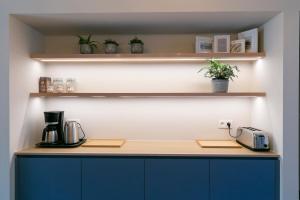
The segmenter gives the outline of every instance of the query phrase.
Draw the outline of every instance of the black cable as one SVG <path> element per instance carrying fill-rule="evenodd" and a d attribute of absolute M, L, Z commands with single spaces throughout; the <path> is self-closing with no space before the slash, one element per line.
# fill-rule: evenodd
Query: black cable
<path fill-rule="evenodd" d="M 227 124 L 229 134 L 231 137 L 236 139 L 237 138 L 240 136 L 241 136 L 242 132 L 241 132 L 237 135 L 235 136 L 231 135 L 231 130 L 230 132 L 231 128 L 231 124 L 229 121 Z"/>
<path fill-rule="evenodd" d="M 81 124 L 80 123 L 76 123 L 80 126 L 79 127 L 81 130 L 83 134 L 83 138 L 81 139 L 85 139 L 86 135 L 82 128 Z"/>

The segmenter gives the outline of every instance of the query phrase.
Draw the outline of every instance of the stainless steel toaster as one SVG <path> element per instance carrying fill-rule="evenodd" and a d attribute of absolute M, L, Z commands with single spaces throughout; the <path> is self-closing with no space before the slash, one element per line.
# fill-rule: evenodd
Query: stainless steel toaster
<path fill-rule="evenodd" d="M 243 146 L 252 150 L 257 151 L 267 151 L 270 149 L 269 144 L 269 139 L 267 133 L 261 130 L 251 127 L 239 127 L 237 130 L 237 132 L 236 137 L 237 135 L 236 141 Z"/>

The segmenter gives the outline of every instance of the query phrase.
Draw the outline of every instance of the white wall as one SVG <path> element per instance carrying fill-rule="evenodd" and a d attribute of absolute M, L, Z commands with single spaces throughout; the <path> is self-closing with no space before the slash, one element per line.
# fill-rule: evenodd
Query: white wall
<path fill-rule="evenodd" d="M 201 92 L 211 92 L 211 80 L 204 77 L 203 73 L 198 73 L 199 69 L 204 66 L 207 66 L 207 63 L 196 64 L 180 63 L 171 63 L 167 64 L 165 63 L 139 64 L 135 63 L 123 64 L 109 64 L 101 63 L 93 64 L 71 63 L 54 63 L 46 65 L 46 75 L 52 77 L 58 77 L 67 78 L 72 77 L 76 79 L 78 92 L 97 92 L 101 91 L 106 92 Z M 230 64 L 238 66 L 240 70 L 239 77 L 230 82 L 229 91 L 235 92 L 246 91 L 263 91 L 253 80 L 253 64 L 245 62 L 230 62 Z"/>
<path fill-rule="evenodd" d="M 8 108 L 8 88 L 9 82 L 8 77 L 8 53 L 5 51 L 9 48 L 8 39 L 8 13 L 73 13 L 114 12 L 141 12 L 170 11 L 174 12 L 191 11 L 255 11 L 259 10 L 264 11 L 268 10 L 275 11 L 273 10 L 283 11 L 284 30 L 283 39 L 284 46 L 283 51 L 283 63 L 284 67 L 283 74 L 283 140 L 279 142 L 283 143 L 283 166 L 282 171 L 283 195 L 282 199 L 287 200 L 294 200 L 298 199 L 298 182 L 296 178 L 298 174 L 298 116 L 298 86 L 297 82 L 299 78 L 298 70 L 299 66 L 298 56 L 299 48 L 299 20 L 300 0 L 255 0 L 251 1 L 229 0 L 225 3 L 221 0 L 204 1 L 194 0 L 183 1 L 179 0 L 155 1 L 147 1 L 133 0 L 119 1 L 113 0 L 104 2 L 96 0 L 85 1 L 85 7 L 82 7 L 82 1 L 75 0 L 64 0 L 40 1 L 36 0 L 20 1 L 15 0 L 5 1 L 2 0 L 0 10 L 1 19 L 0 24 L 0 39 L 2 47 L 0 57 L 0 62 L 1 70 L 0 77 L 1 99 L 0 97 L 1 119 L 0 124 L 4 134 L 1 134 L 0 147 L 1 168 L 0 173 L 0 191 L 2 200 L 8 200 L 9 193 L 8 172 L 9 132 L 8 121 L 9 117 Z"/>
<path fill-rule="evenodd" d="M 130 52 L 128 43 L 134 36 L 138 36 L 144 43 L 144 53 L 163 53 L 167 52 L 172 53 L 190 53 L 195 51 L 195 36 L 199 34 L 137 34 L 135 35 L 122 34 L 98 35 L 92 35 L 92 40 L 99 42 L 98 47 L 95 51 L 95 53 L 104 53 L 104 46 L 102 43 L 107 39 L 111 39 L 115 40 L 119 43 L 118 52 L 121 53 L 126 53 Z M 45 49 L 46 53 L 79 53 L 78 38 L 79 37 L 67 35 L 48 35 L 45 42 L 47 48 Z M 231 39 L 237 38 L 237 34 L 232 34 Z M 200 34 L 203 36 L 211 36 L 211 34 Z M 63 45 L 59 45 L 60 42 Z M 56 47 L 60 46 L 59 49 Z"/>
<path fill-rule="evenodd" d="M 255 78 L 256 78 L 255 82 L 260 83 L 264 90 L 267 94 L 267 98 L 254 99 L 253 103 L 252 116 L 252 120 L 253 126 L 259 127 L 270 132 L 273 139 L 273 148 L 282 155 L 283 121 L 283 50 L 283 14 L 280 14 L 272 19 L 261 27 L 263 33 L 264 41 L 263 45 L 266 51 L 266 57 L 256 62 L 254 68 Z"/>
<path fill-rule="evenodd" d="M 246 126 L 250 125 L 250 100 L 246 98 L 243 99 L 229 98 L 220 99 L 208 98 L 111 98 L 73 99 L 67 98 L 65 99 L 47 100 L 47 110 L 65 110 L 67 118 L 80 119 L 86 133 L 89 138 L 123 138 L 137 140 L 145 139 L 156 140 L 193 140 L 198 138 L 203 139 L 230 139 L 227 132 L 217 128 L 218 120 L 223 119 L 233 119 L 235 129 L 237 124 Z"/>
<path fill-rule="evenodd" d="M 38 83 L 38 79 L 42 74 L 44 68 L 42 64 L 29 58 L 29 52 L 40 51 L 43 49 L 43 39 L 42 35 L 28 26 L 15 19 L 14 17 L 10 17 L 10 75 L 9 79 L 10 83 L 10 103 L 9 107 L 10 111 L 10 118 L 9 122 L 10 128 L 10 158 L 13 159 L 13 153 L 18 150 L 34 145 L 38 140 L 37 135 L 40 131 L 43 125 L 42 122 L 43 117 L 44 103 L 41 99 L 29 98 L 29 93 L 33 90 L 37 90 Z M 13 183 L 14 185 L 14 162 L 11 162 L 11 184 L 12 182 L 11 197 L 14 197 Z"/>
<path fill-rule="evenodd" d="M 217 129 L 218 121 L 222 119 L 233 119 L 233 133 L 238 126 L 249 126 L 251 122 L 251 98 L 224 98 L 107 98 L 98 98 L 72 99 L 68 98 L 48 99 L 46 105 L 47 110 L 64 110 L 66 118 L 80 119 L 88 137 L 95 138 L 151 139 L 155 140 L 162 139 L 193 139 L 197 138 L 208 139 L 231 139 L 226 130 Z M 202 65 L 206 67 L 207 63 L 194 64 L 188 63 L 155 63 L 149 64 L 133 63 L 119 64 L 97 63 L 48 63 L 46 69 L 46 75 L 52 77 L 77 78 L 77 92 L 198 92 L 211 92 L 211 79 L 204 78 L 202 74 L 197 73 Z M 145 42 L 146 52 L 194 52 L 194 46 L 195 34 L 187 35 L 138 35 Z M 253 62 L 229 62 L 240 67 L 239 78 L 230 83 L 229 90 L 234 92 L 247 91 L 263 91 L 254 80 Z M 78 38 L 74 36 L 45 36 L 46 47 L 45 51 L 49 53 L 56 53 L 58 48 L 60 53 L 78 53 Z M 112 38 L 120 42 L 120 52 L 128 52 L 128 42 L 134 35 L 94 35 L 92 39 L 101 42 L 108 38 Z M 103 47 L 100 45 L 98 51 L 103 52 Z"/>
<path fill-rule="evenodd" d="M 193 139 L 197 138 L 208 139 L 229 139 L 227 132 L 217 128 L 218 121 L 222 119 L 229 119 L 233 120 L 234 133 L 237 126 L 249 126 L 251 122 L 250 118 L 251 114 L 251 100 L 248 98 L 230 98 L 226 97 L 214 98 L 174 98 L 85 98 L 75 99 L 67 98 L 47 99 L 46 106 L 47 110 L 64 110 L 67 118 L 73 118 L 80 119 L 82 124 L 85 128 L 88 136 L 94 138 L 99 138 L 103 137 L 107 138 L 148 139 Z M 61 77 L 65 78 L 70 77 L 77 78 L 77 92 L 188 92 L 211 91 L 211 80 L 196 72 L 206 63 L 200 64 L 165 64 L 161 63 L 151 64 L 109 64 L 55 63 L 47 64 L 46 71 L 46 75 L 52 77 Z M 240 67 L 239 78 L 230 83 L 230 91 L 261 91 L 261 89 L 253 86 L 253 63 L 233 62 Z"/>
<path fill-rule="evenodd" d="M 33 98 L 29 98 L 29 93 L 33 91 L 38 91 L 38 80 L 40 76 L 44 74 L 44 67 L 42 63 L 30 59 L 29 54 L 31 52 L 42 51 L 44 40 L 41 34 L 13 17 L 11 17 L 10 24 L 10 75 L 10 124 L 11 138 L 10 142 L 11 152 L 33 145 L 36 141 L 36 133 L 40 130 L 43 125 L 42 123 L 43 119 L 44 102 L 40 99 Z"/>
<path fill-rule="evenodd" d="M 254 126 L 259 126 L 271 133 L 272 142 L 272 147 L 280 154 L 282 160 L 283 150 L 283 143 L 282 143 L 284 134 L 283 129 L 283 59 L 283 14 L 280 14 L 272 19 L 261 27 L 263 33 L 264 41 L 264 47 L 267 53 L 266 58 L 257 61 L 255 66 L 256 82 L 260 82 L 262 86 L 267 93 L 267 98 L 256 99 L 253 101 L 252 116 L 252 122 Z M 282 181 L 281 183 L 281 198 L 284 199 L 283 196 L 284 186 Z M 297 175 L 292 178 L 297 180 Z M 281 163 L 281 170 L 283 167 L 283 163 Z M 283 170 L 280 174 L 284 175 Z"/>

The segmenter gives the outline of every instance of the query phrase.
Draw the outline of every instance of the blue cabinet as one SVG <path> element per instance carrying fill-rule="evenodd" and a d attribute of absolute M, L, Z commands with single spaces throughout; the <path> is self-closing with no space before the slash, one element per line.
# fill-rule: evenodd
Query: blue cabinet
<path fill-rule="evenodd" d="M 279 160 L 275 158 L 214 158 L 192 157 L 74 157 L 52 156 L 17 156 L 16 163 L 16 200 L 118 200 L 122 199 L 129 200 L 165 200 L 167 199 L 178 200 L 279 200 Z"/>
<path fill-rule="evenodd" d="M 169 199 L 176 200 L 209 200 L 209 159 L 194 159 L 190 158 L 184 159 L 177 158 L 167 159 L 163 158 L 159 159 L 146 159 L 146 174 L 145 178 L 146 182 L 146 191 L 145 200 L 165 200 Z"/>
<path fill-rule="evenodd" d="M 278 190 L 279 192 L 279 183 L 278 178 L 279 174 L 278 167 L 279 162 L 277 160 L 259 159 L 212 159 L 210 164 L 211 190 L 211 200 L 226 200 L 224 199 L 233 200 L 275 200 L 279 199 Z"/>
<path fill-rule="evenodd" d="M 144 159 L 126 158 L 83 158 L 82 161 L 82 188 L 83 196 L 82 200 L 122 200 L 120 199 L 129 200 L 144 200 Z"/>
<path fill-rule="evenodd" d="M 81 200 L 81 164 L 80 159 L 72 158 L 39 157 L 18 157 L 16 165 L 16 200 L 68 200 L 66 199 L 75 200 Z"/>

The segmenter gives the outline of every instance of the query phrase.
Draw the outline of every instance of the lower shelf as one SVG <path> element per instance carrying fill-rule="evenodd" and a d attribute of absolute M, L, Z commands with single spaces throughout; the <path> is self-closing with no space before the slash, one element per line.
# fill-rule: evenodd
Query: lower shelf
<path fill-rule="evenodd" d="M 200 92 L 193 92 L 189 93 L 189 92 L 169 92 L 165 93 L 30 93 L 30 97 L 262 97 L 266 96 L 266 92 L 236 92 L 222 93 Z"/>

